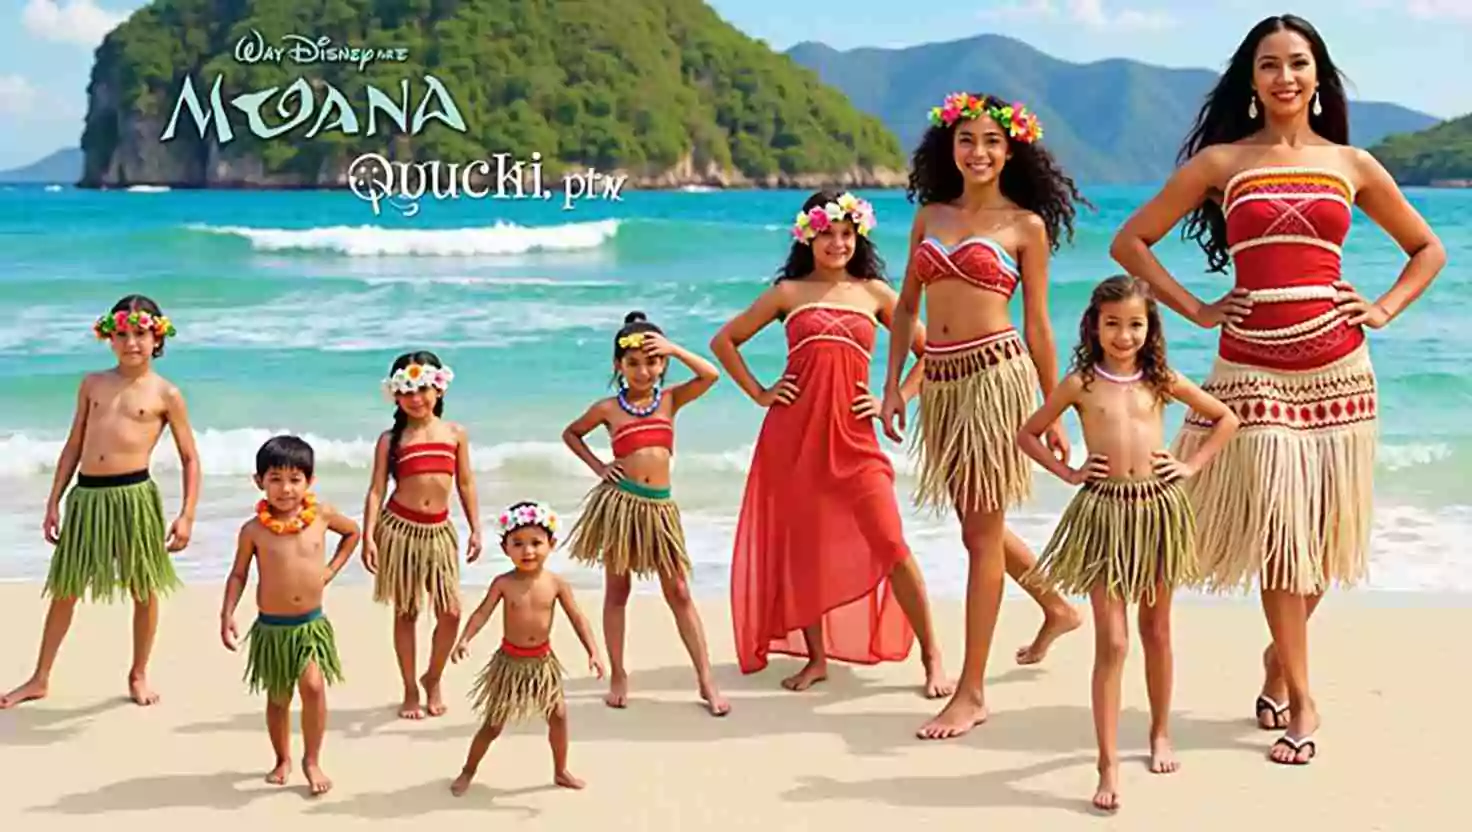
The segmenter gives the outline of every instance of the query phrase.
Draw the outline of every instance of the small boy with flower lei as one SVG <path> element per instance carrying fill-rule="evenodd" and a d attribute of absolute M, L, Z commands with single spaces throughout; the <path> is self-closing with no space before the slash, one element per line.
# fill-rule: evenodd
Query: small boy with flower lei
<path fill-rule="evenodd" d="M 118 362 L 114 369 L 86 374 L 80 384 L 71 429 L 59 457 L 42 524 L 44 538 L 55 547 L 44 590 L 52 599 L 45 621 L 37 663 L 32 678 L 0 698 L 0 710 L 48 696 L 52 667 L 72 620 L 77 602 L 85 595 L 109 602 L 124 592 L 134 600 L 132 665 L 128 675 L 129 698 L 140 706 L 153 705 L 160 698 L 147 681 L 147 668 L 157 630 L 159 597 L 180 586 L 170 555 L 185 548 L 190 540 L 199 493 L 200 465 L 183 395 L 178 388 L 152 370 L 152 361 L 164 353 L 165 340 L 177 332 L 152 299 L 136 294 L 122 298 L 92 326 L 96 338 L 108 342 Z M 152 455 L 166 425 L 173 436 L 183 474 L 183 506 L 171 526 L 166 524 L 160 492 L 149 471 Z M 64 519 L 60 504 L 63 491 L 66 495 Z M 77 482 L 67 490 L 75 473 Z"/>
<path fill-rule="evenodd" d="M 526 500 L 510 506 L 498 516 L 502 551 L 512 560 L 515 568 L 494 578 L 483 601 L 471 616 L 451 655 L 457 663 L 469 655 L 469 645 L 504 600 L 503 637 L 500 647 L 477 677 L 470 695 L 483 721 L 471 744 L 462 772 L 451 784 L 451 793 L 460 797 L 468 789 L 486 752 L 508 722 L 540 716 L 547 720 L 554 765 L 554 782 L 563 788 L 582 789 L 586 783 L 568 772 L 568 722 L 562 682 L 563 669 L 549 643 L 556 606 L 561 605 L 589 656 L 589 667 L 600 680 L 605 675 L 596 639 L 566 580 L 544 568 L 545 561 L 556 545 L 560 519 L 548 505 Z"/>
<path fill-rule="evenodd" d="M 306 441 L 292 435 L 269 438 L 257 452 L 255 482 L 267 495 L 256 505 L 256 515 L 240 528 L 234 562 L 225 586 L 219 632 L 225 648 L 236 652 L 239 638 L 233 615 L 247 584 L 252 560 L 256 560 L 259 579 L 256 598 L 258 618 L 250 630 L 245 677 L 253 694 L 263 690 L 267 693 L 267 727 L 275 757 L 274 767 L 266 776 L 266 782 L 282 786 L 290 773 L 290 708 L 295 688 L 302 694 L 303 770 L 313 796 L 325 794 L 333 785 L 319 765 L 327 715 L 325 686 L 343 680 L 333 627 L 321 611 L 324 590 L 350 558 L 361 537 L 358 523 L 327 505 L 319 504 L 309 489 L 314 481 L 314 451 Z M 323 566 L 327 530 L 341 536 L 332 560 Z"/>

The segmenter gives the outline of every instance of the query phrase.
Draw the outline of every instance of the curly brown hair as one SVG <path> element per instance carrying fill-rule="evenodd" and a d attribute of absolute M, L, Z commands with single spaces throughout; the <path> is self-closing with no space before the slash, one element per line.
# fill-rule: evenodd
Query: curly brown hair
<path fill-rule="evenodd" d="M 1094 207 L 1079 191 L 1073 179 L 1065 173 L 1049 151 L 1038 143 L 1013 141 L 1009 136 L 1007 140 L 1011 156 L 1001 169 L 999 185 L 1002 194 L 1017 205 L 1039 216 L 1046 227 L 1051 250 L 1055 251 L 1060 247 L 1062 234 L 1071 242 L 1074 234 L 1075 203 Z M 922 205 L 953 202 L 963 194 L 965 180 L 954 159 L 954 136 L 958 122 L 948 125 L 932 125 L 927 129 L 913 153 L 906 191 L 908 200 Z M 983 100 L 983 106 L 989 109 L 1009 106 L 1008 102 L 991 94 L 977 93 L 972 95 Z"/>
<path fill-rule="evenodd" d="M 1079 341 L 1073 351 L 1070 371 L 1079 374 L 1086 390 L 1095 379 L 1095 369 L 1105 356 L 1098 335 L 1102 304 L 1139 298 L 1145 302 L 1147 319 L 1147 336 L 1137 355 L 1137 365 L 1145 380 L 1162 402 L 1168 399 L 1174 373 L 1167 363 L 1165 338 L 1157 302 L 1146 282 L 1131 275 L 1115 275 L 1096 285 L 1079 325 Z"/>

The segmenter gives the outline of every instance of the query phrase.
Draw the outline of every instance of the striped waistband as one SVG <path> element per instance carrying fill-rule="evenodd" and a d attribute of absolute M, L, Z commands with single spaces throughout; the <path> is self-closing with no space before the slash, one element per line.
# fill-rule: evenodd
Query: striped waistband
<path fill-rule="evenodd" d="M 989 345 L 1012 339 L 1020 339 L 1020 335 L 1015 328 L 1009 328 L 997 332 L 965 341 L 951 342 L 927 341 L 925 351 L 927 355 L 941 356 L 958 354 Z"/>
<path fill-rule="evenodd" d="M 100 475 L 78 474 L 76 480 L 76 487 L 93 489 L 98 488 L 107 488 L 133 485 L 145 482 L 151 478 L 148 468 L 136 471 L 117 474 Z"/>
<path fill-rule="evenodd" d="M 323 612 L 320 607 L 303 614 L 290 616 L 271 615 L 263 613 L 258 614 L 257 623 L 268 626 L 300 626 L 316 620 L 323 616 Z"/>
<path fill-rule="evenodd" d="M 550 655 L 551 651 L 550 640 L 534 647 L 525 647 L 517 645 L 503 638 L 500 651 L 514 658 L 540 658 Z"/>
<path fill-rule="evenodd" d="M 671 497 L 672 491 L 670 487 L 656 487 L 644 485 L 627 479 L 621 479 L 616 483 L 619 489 L 636 496 L 657 500 L 666 500 Z"/>
<path fill-rule="evenodd" d="M 430 525 L 435 525 L 445 522 L 449 516 L 448 509 L 434 513 L 421 512 L 407 507 L 390 498 L 386 507 L 388 511 L 405 520 L 415 523 Z"/>

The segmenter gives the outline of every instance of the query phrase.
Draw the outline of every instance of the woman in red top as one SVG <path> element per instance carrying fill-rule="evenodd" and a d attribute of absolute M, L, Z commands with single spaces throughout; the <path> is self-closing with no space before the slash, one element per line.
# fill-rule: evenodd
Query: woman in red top
<path fill-rule="evenodd" d="M 803 203 L 788 260 L 774 285 L 716 334 L 710 346 L 742 390 L 768 410 L 756 444 L 735 535 L 731 585 L 733 625 L 740 668 L 747 674 L 765 668 L 769 652 L 808 657 L 806 665 L 782 684 L 800 691 L 826 678 L 827 658 L 865 664 L 905 659 L 918 632 L 929 697 L 950 694 L 933 633 L 923 579 L 903 536 L 891 462 L 880 448 L 873 424 L 879 405 L 866 386 L 878 325 L 889 323 L 896 295 L 881 277 L 882 263 L 867 235 L 874 222 L 872 207 L 850 195 L 821 191 Z M 769 323 L 783 320 L 789 349 L 785 373 L 775 386 L 765 389 L 755 379 L 737 349 Z M 905 389 L 913 396 L 920 377 L 913 372 Z"/>
<path fill-rule="evenodd" d="M 605 702 L 618 709 L 627 705 L 628 684 L 624 653 L 627 604 L 634 577 L 657 576 L 696 672 L 699 694 L 712 715 L 724 716 L 731 708 L 713 679 L 703 625 L 687 584 L 692 565 L 687 556 L 679 509 L 671 498 L 670 470 L 674 444 L 674 420 L 678 411 L 708 391 L 720 377 L 715 365 L 666 339 L 659 328 L 638 311 L 629 313 L 622 328 L 614 335 L 613 370 L 620 389 L 618 395 L 598 400 L 563 431 L 564 442 L 601 480 L 588 495 L 580 515 L 569 534 L 567 546 L 571 559 L 603 568 L 605 575 L 603 623 L 611 663 L 610 686 Z M 583 437 L 602 425 L 611 434 L 613 459 L 606 463 L 590 450 Z M 696 377 L 668 388 L 663 387 L 670 355 L 677 358 L 693 371 Z"/>
<path fill-rule="evenodd" d="M 442 420 L 445 393 L 454 373 L 432 352 L 422 351 L 399 355 L 383 385 L 396 404 L 393 427 L 377 440 L 372 477 L 365 502 L 363 563 L 375 577 L 374 600 L 395 607 L 394 644 L 405 691 L 399 717 L 411 719 L 442 715 L 446 709 L 440 689 L 440 679 L 457 635 L 460 617 L 458 535 L 449 515 L 450 496 L 457 488 L 469 529 L 468 562 L 475 562 L 481 551 L 481 528 L 467 432 L 462 426 Z M 436 614 L 428 669 L 416 680 L 416 625 L 426 593 Z M 390 475 L 395 486 L 384 501 Z M 427 702 L 420 706 L 420 684 Z"/>
<path fill-rule="evenodd" d="M 1201 328 L 1222 327 L 1217 360 L 1202 388 L 1231 407 L 1242 421 L 1239 434 L 1187 486 L 1197 510 L 1200 567 L 1209 588 L 1234 591 L 1259 583 L 1272 642 L 1263 656 L 1265 679 L 1255 707 L 1264 730 L 1284 730 L 1269 753 L 1276 763 L 1303 764 L 1314 758 L 1319 715 L 1308 687 L 1307 623 L 1330 583 L 1355 584 L 1367 573 L 1378 413 L 1377 386 L 1364 328 L 1381 329 L 1424 291 L 1446 261 L 1443 246 L 1374 156 L 1348 145 L 1348 107 L 1341 78 L 1319 34 L 1302 18 L 1286 15 L 1266 18 L 1249 31 L 1203 108 L 1181 154 L 1186 161 L 1160 192 L 1121 227 L 1110 251 L 1119 264 L 1152 284 L 1164 302 Z M 1341 248 L 1357 205 L 1411 256 L 1392 288 L 1372 304 L 1341 278 Z M 1213 272 L 1234 265 L 1235 288 L 1217 302 L 1205 303 L 1179 284 L 1151 253 L 1150 247 L 1189 213 L 1187 233 L 1201 244 Z M 1201 445 L 1212 427 L 1210 418 L 1192 411 L 1180 434 L 1177 457 Z"/>

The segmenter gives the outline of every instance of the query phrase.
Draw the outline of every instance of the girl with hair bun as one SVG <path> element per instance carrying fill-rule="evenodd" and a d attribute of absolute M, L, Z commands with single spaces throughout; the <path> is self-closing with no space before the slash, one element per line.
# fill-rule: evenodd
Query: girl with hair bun
<path fill-rule="evenodd" d="M 699 694 L 712 715 L 724 716 L 731 708 L 713 679 L 702 621 L 687 584 L 691 572 L 678 505 L 671 498 L 670 465 L 674 447 L 674 418 L 679 411 L 709 390 L 720 378 L 715 365 L 671 341 L 641 312 L 633 311 L 613 339 L 613 377 L 620 390 L 615 396 L 599 399 L 563 430 L 564 442 L 601 480 L 587 495 L 580 515 L 569 533 L 568 548 L 571 559 L 605 570 L 603 625 L 610 658 L 610 688 L 605 700 L 610 707 L 625 708 L 629 697 L 625 652 L 626 609 L 634 578 L 657 576 L 695 670 Z M 603 462 L 587 445 L 583 437 L 599 427 L 606 428 L 611 436 L 613 460 Z M 690 368 L 696 377 L 665 389 L 664 384 L 671 355 Z"/>

